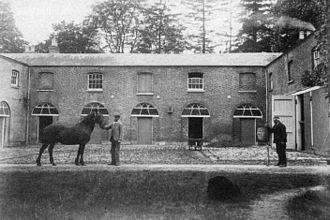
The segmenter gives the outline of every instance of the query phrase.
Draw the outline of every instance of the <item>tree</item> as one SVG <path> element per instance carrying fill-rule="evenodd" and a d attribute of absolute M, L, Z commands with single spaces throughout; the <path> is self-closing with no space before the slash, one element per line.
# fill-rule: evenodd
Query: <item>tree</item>
<path fill-rule="evenodd" d="M 219 2 L 216 0 L 196 0 L 194 1 L 184 0 L 183 3 L 188 7 L 189 13 L 186 15 L 187 23 L 192 26 L 192 33 L 188 35 L 188 40 L 190 43 L 188 49 L 193 50 L 198 53 L 212 53 L 217 45 L 211 43 L 215 43 L 209 38 L 213 31 L 207 30 L 207 23 L 211 21 L 212 14 L 213 15 L 220 10 L 218 6 Z"/>
<path fill-rule="evenodd" d="M 179 53 L 184 51 L 186 43 L 183 37 L 182 31 L 185 30 L 183 26 L 179 24 L 174 24 L 178 20 L 176 14 L 171 14 L 165 2 L 161 1 L 155 4 L 150 7 L 143 10 L 143 19 L 141 19 L 141 23 L 140 27 L 138 31 L 138 39 L 136 43 L 136 47 L 133 51 L 144 53 Z"/>
<path fill-rule="evenodd" d="M 15 20 L 14 19 L 12 11 L 11 13 L 10 5 L 7 3 L 0 2 L 0 52 L 6 53 L 10 53 L 24 52 L 24 44 L 28 43 L 22 39 L 22 36 L 15 24 Z"/>
<path fill-rule="evenodd" d="M 243 24 L 238 36 L 241 43 L 238 47 L 238 51 L 249 52 L 254 52 L 269 51 L 271 50 L 269 41 L 272 36 L 272 31 L 270 23 L 268 18 L 270 14 L 271 1 L 267 0 L 242 0 L 242 4 L 244 8 L 244 14 L 241 20 Z"/>
<path fill-rule="evenodd" d="M 65 21 L 61 21 L 61 22 L 57 24 L 53 24 L 54 31 L 47 40 L 43 43 L 39 43 L 36 47 L 36 52 L 43 53 L 47 53 L 49 52 L 48 48 L 51 44 L 52 39 L 56 38 L 58 45 L 60 53 L 99 53 L 103 51 L 100 49 L 99 44 L 97 37 L 97 31 L 95 27 L 85 21 L 81 24 L 75 24 L 74 22 L 66 23 Z"/>
<path fill-rule="evenodd" d="M 97 4 L 92 8 L 92 13 L 89 17 L 89 22 L 95 25 L 103 36 L 106 45 L 105 48 L 111 52 L 116 53 L 124 53 L 125 49 L 130 46 L 134 46 L 136 42 L 139 25 L 139 18 L 140 6 L 143 2 L 136 0 L 109 0 Z"/>

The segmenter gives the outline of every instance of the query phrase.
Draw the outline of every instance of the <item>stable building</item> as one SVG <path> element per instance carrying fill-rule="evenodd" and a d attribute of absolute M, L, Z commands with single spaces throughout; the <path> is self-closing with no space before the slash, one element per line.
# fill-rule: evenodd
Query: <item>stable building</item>
<path fill-rule="evenodd" d="M 79 122 L 81 118 L 96 109 L 111 120 L 114 113 L 120 113 L 122 122 L 124 126 L 124 142 L 130 144 L 156 144 L 162 142 L 186 142 L 189 138 L 201 139 L 208 142 L 229 141 L 250 145 L 256 144 L 256 127 L 264 124 L 267 116 L 266 105 L 266 78 L 267 66 L 281 55 L 280 53 L 244 53 L 222 54 L 69 54 L 51 53 L 47 54 L 27 53 L 20 54 L 0 54 L 1 85 L 0 100 L 0 119 L 1 147 L 39 143 L 42 129 L 52 123 L 60 123 L 71 125 Z M 96 126 L 90 143 L 100 143 L 108 141 L 108 133 Z"/>

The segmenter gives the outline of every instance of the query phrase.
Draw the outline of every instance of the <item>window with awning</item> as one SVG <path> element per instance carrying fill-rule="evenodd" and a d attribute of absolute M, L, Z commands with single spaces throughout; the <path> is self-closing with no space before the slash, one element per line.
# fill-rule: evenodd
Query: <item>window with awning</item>
<path fill-rule="evenodd" d="M 81 114 L 82 116 L 86 116 L 91 113 L 94 112 L 96 112 L 103 115 L 104 116 L 109 116 L 108 110 L 104 107 L 105 106 L 97 102 L 91 102 L 93 103 L 89 103 L 85 106 L 84 107 Z"/>
<path fill-rule="evenodd" d="M 153 105 L 146 103 L 143 103 L 139 104 L 135 107 L 133 109 L 131 113 L 131 116 L 134 117 L 159 117 L 158 111 L 157 110 Z"/>
<path fill-rule="evenodd" d="M 210 117 L 210 114 L 207 108 L 206 108 L 202 105 L 198 103 L 193 103 L 188 105 L 184 108 L 184 109 L 182 113 L 181 117 Z"/>
<path fill-rule="evenodd" d="M 254 106 L 250 104 L 244 104 L 240 106 L 235 110 L 233 117 L 236 118 L 261 118 L 264 116 L 259 108 Z"/>
<path fill-rule="evenodd" d="M 39 103 L 38 105 L 33 108 L 32 113 L 33 116 L 58 116 L 58 111 L 56 107 L 53 104 L 49 103 Z"/>

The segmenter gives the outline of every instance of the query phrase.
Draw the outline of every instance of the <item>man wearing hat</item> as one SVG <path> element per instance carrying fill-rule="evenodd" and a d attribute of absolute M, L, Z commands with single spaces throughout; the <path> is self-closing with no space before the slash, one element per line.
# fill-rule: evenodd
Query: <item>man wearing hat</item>
<path fill-rule="evenodd" d="M 123 126 L 119 120 L 120 118 L 120 114 L 116 114 L 118 113 L 114 114 L 114 121 L 112 124 L 104 126 L 103 128 L 108 130 L 111 129 L 110 133 L 111 149 L 111 163 L 107 164 L 109 165 L 113 165 L 118 166 L 120 165 L 119 153 L 120 149 L 120 144 L 122 140 L 122 136 L 123 134 L 122 128 Z"/>
<path fill-rule="evenodd" d="M 274 132 L 274 141 L 273 141 L 276 145 L 276 151 L 278 155 L 279 160 L 276 166 L 282 167 L 286 167 L 287 163 L 286 152 L 286 145 L 287 139 L 286 126 L 282 123 L 281 122 L 279 117 L 277 116 L 276 115 L 273 119 L 274 121 L 274 125 L 270 130 L 273 134 Z"/>

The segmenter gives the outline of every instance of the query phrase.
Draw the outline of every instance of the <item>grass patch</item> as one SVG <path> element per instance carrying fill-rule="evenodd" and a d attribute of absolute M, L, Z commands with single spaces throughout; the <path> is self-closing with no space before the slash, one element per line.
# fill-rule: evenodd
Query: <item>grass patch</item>
<path fill-rule="evenodd" d="M 287 209 L 288 213 L 292 219 L 296 220 L 301 219 L 320 219 L 324 220 L 330 218 L 330 195 L 329 190 L 325 191 L 319 191 L 309 190 L 295 197 L 291 198 L 288 202 Z"/>

